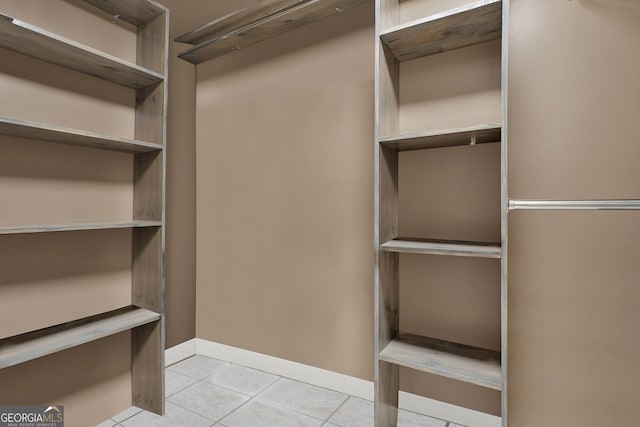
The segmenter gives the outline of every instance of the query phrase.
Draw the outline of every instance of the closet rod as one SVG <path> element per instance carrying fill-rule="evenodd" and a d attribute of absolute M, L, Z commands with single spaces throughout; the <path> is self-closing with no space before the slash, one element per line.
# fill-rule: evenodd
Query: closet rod
<path fill-rule="evenodd" d="M 509 210 L 636 210 L 640 209 L 640 200 L 623 199 L 617 200 L 525 200 L 509 199 Z"/>

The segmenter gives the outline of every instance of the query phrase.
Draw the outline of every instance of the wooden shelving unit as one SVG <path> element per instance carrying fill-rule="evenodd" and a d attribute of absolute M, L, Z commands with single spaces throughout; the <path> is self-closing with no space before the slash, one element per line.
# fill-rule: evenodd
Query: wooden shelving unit
<path fill-rule="evenodd" d="M 0 235 L 64 232 L 79 232 L 128 228 L 132 229 L 132 274 L 131 305 L 108 313 L 97 313 L 91 317 L 0 340 L 0 368 L 8 367 L 121 332 L 132 330 L 132 404 L 159 414 L 164 414 L 164 317 L 165 161 L 167 92 L 169 10 L 152 0 L 83 0 L 89 4 L 137 27 L 137 51 L 135 64 L 94 49 L 77 42 L 4 15 L 0 15 L 0 46 L 34 58 L 102 79 L 134 90 L 136 97 L 134 139 L 122 138 L 42 123 L 37 123 L 0 116 L 0 136 L 7 136 L 127 152 L 133 156 L 133 212 L 130 220 L 122 222 L 82 222 L 67 224 L 0 225 Z"/>
<path fill-rule="evenodd" d="M 485 124 L 469 127 L 405 134 L 399 133 L 400 109 L 398 96 L 400 83 L 400 63 L 501 38 L 505 31 L 508 14 L 508 0 L 483 0 L 407 23 L 399 23 L 401 0 L 376 0 L 376 16 L 375 123 L 375 216 L 374 241 L 376 253 L 375 292 L 375 427 L 396 426 L 399 388 L 399 366 L 405 367 L 501 391 L 503 411 L 502 423 L 506 427 L 506 297 L 507 293 L 506 268 L 506 222 L 508 207 L 506 195 L 506 64 L 503 38 L 502 83 L 502 122 L 498 124 Z M 398 237 L 398 206 L 399 152 L 414 150 L 427 150 L 498 142 L 501 146 L 501 241 L 495 243 Z M 502 301 L 502 351 L 498 352 L 434 338 L 400 332 L 399 311 L 399 284 L 400 257 L 401 253 L 500 259 L 502 272 L 500 285 Z"/>
<path fill-rule="evenodd" d="M 177 37 L 174 41 L 196 45 L 191 48 L 182 52 L 178 56 L 183 59 L 194 64 L 200 63 L 246 47 L 338 13 L 363 3 L 368 0 L 259 0 L 245 8 L 213 21 L 197 29 Z"/>

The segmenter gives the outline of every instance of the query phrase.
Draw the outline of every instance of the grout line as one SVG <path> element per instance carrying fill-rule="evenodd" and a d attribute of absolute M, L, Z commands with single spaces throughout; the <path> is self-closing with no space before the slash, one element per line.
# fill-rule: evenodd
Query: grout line
<path fill-rule="evenodd" d="M 197 381 L 184 389 L 189 388 L 201 382 L 211 386 L 218 387 L 223 389 L 229 391 L 240 394 L 250 398 L 239 406 L 228 413 L 222 416 L 220 419 L 216 420 L 195 412 L 178 404 L 174 402 L 168 402 L 170 403 L 204 418 L 214 421 L 214 425 L 218 424 L 223 419 L 235 412 L 242 407 L 255 398 L 259 393 L 257 393 L 253 396 L 248 394 L 236 391 L 226 387 L 211 383 L 205 380 L 212 374 L 209 374 L 204 378 Z M 274 383 L 266 387 L 263 391 L 271 386 L 282 378 L 280 376 Z M 171 396 L 174 396 L 178 393 L 175 393 Z M 169 399 L 164 399 L 167 401 Z M 224 362 L 227 363 L 231 362 Z"/>
<path fill-rule="evenodd" d="M 203 382 L 209 385 L 212 385 L 218 387 L 237 393 L 247 396 L 251 397 L 255 397 L 256 395 L 261 393 L 284 377 L 277 376 L 276 380 L 261 389 L 254 394 L 250 394 L 245 392 L 238 391 L 234 389 L 220 385 L 207 381 L 206 380 L 213 374 L 211 374 L 201 380 L 196 381 L 199 382 Z M 195 383 L 191 385 L 195 385 Z M 239 366 L 241 365 L 236 365 Z M 252 368 L 247 368 L 250 369 Z M 270 374 L 273 375 L 275 374 Z"/>
<path fill-rule="evenodd" d="M 321 421 L 326 424 L 327 419 L 320 418 L 317 416 L 302 412 L 298 410 L 284 405 L 277 402 L 263 402 L 269 406 L 283 409 L 299 414 Z M 281 380 L 287 380 L 304 384 L 321 389 L 332 391 L 346 396 L 346 399 L 338 407 L 338 408 L 342 406 L 350 396 L 350 395 L 325 388 L 286 377 L 280 377 L 280 379 L 264 390 L 259 394 L 261 394 L 269 388 L 274 385 Z M 333 413 L 329 416 L 333 416 Z"/>
<path fill-rule="evenodd" d="M 452 422 L 445 419 L 439 418 L 429 415 L 424 414 L 409 410 L 405 409 L 402 409 L 398 408 L 398 411 L 403 411 L 409 413 L 415 414 L 420 416 L 430 418 L 430 419 L 442 421 L 446 423 L 444 427 L 449 427 L 449 425 Z"/>
<path fill-rule="evenodd" d="M 253 396 L 247 393 L 238 391 L 221 385 L 216 384 L 206 381 L 206 377 L 205 379 L 200 380 L 193 384 L 191 385 L 195 385 L 198 383 L 204 383 L 204 384 L 224 389 L 225 390 L 230 391 L 234 393 L 240 394 L 244 396 L 250 397 L 254 397 Z"/>
<path fill-rule="evenodd" d="M 214 426 L 217 422 L 217 420 L 215 420 L 207 416 L 197 413 L 190 409 L 182 406 L 176 403 L 172 402 L 166 402 L 171 404 L 194 414 L 200 417 L 214 422 Z"/>
<path fill-rule="evenodd" d="M 206 381 L 213 373 L 213 372 L 200 379 L 199 379 L 173 371 L 171 371 L 195 380 L 197 381 L 181 390 L 181 392 L 199 383 L 204 383 L 211 386 L 218 387 L 231 392 L 240 394 L 249 398 L 249 399 L 230 412 L 224 415 L 218 420 L 214 420 L 206 416 L 197 413 L 174 402 L 169 402 L 181 408 L 200 416 L 210 420 L 213 420 L 215 425 L 248 403 L 261 393 L 282 379 L 284 377 L 277 376 L 278 378 L 272 383 L 268 385 L 253 395 L 235 390 L 216 384 Z M 224 361 L 206 356 L 202 356 L 214 360 L 219 361 L 229 365 L 234 365 L 233 363 Z M 175 392 L 171 397 L 175 396 L 179 392 Z M 167 397 L 164 401 L 169 401 Z M 240 364 L 235 366 L 241 366 Z"/>
<path fill-rule="evenodd" d="M 270 407 L 283 409 L 287 411 L 293 412 L 316 420 L 321 421 L 325 424 L 327 420 L 300 411 L 283 405 L 276 402 L 272 402 L 260 402 Z M 238 407 L 224 416 L 220 421 L 225 418 L 229 416 L 258 397 L 260 395 L 280 381 L 286 379 L 292 381 L 297 381 L 286 377 L 280 377 L 270 385 L 264 388 L 261 392 L 257 393 L 248 400 Z M 349 395 L 347 395 L 348 400 Z M 340 406 L 342 406 L 343 402 Z"/>
<path fill-rule="evenodd" d="M 183 387 L 169 395 L 165 395 L 165 402 L 169 398 L 182 391 L 198 383 L 201 380 L 196 380 L 196 381 Z M 182 376 L 189 379 L 193 380 L 196 379 L 182 374 L 177 373 L 173 371 L 170 371 L 171 373 Z M 165 376 L 165 382 L 166 380 L 166 374 Z M 166 383 L 165 386 L 166 388 Z"/>
<path fill-rule="evenodd" d="M 218 422 L 220 422 L 246 405 L 259 395 L 259 393 L 256 393 L 256 394 L 252 396 L 246 401 L 239 406 L 223 416 L 223 417 L 218 420 Z M 270 387 L 274 384 L 278 382 L 281 379 L 275 380 L 274 383 L 269 386 L 265 388 L 265 390 Z"/>
<path fill-rule="evenodd" d="M 281 379 L 284 378 L 281 376 L 277 376 L 277 378 L 271 383 L 261 389 L 254 394 L 254 396 L 257 396 L 259 394 L 260 394 L 265 391 Z M 272 374 L 270 375 L 275 375 L 273 374 Z M 249 369 L 251 369 L 250 367 Z"/>
<path fill-rule="evenodd" d="M 351 395 L 347 395 L 346 399 L 330 414 L 328 418 L 325 419 L 325 424 L 327 424 L 332 417 L 342 408 L 351 397 Z"/>
<path fill-rule="evenodd" d="M 114 420 L 116 419 L 110 418 L 117 424 L 115 425 L 119 425 L 123 422 L 131 419 L 132 418 L 145 411 L 144 409 L 137 407 L 136 408 L 140 410 L 139 411 L 119 421 Z M 135 405 L 131 405 L 130 408 L 133 407 L 135 407 Z"/>

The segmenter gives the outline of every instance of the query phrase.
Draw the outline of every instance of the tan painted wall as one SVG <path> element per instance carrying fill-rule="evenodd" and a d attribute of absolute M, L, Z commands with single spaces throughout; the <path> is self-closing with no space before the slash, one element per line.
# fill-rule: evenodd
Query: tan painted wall
<path fill-rule="evenodd" d="M 197 337 L 207 339 L 364 378 L 372 377 L 373 270 L 372 265 L 372 166 L 373 97 L 372 40 L 373 6 L 369 3 L 332 18 L 198 67 L 197 105 L 198 183 L 198 220 Z"/>
<path fill-rule="evenodd" d="M 53 404 L 64 405 L 65 415 L 65 427 L 82 427 L 93 426 L 120 412 L 131 405 L 131 384 L 130 366 L 131 336 L 128 331 L 110 337 L 12 367 L 0 370 L 0 405 L 46 405 Z"/>
<path fill-rule="evenodd" d="M 165 314 L 166 318 L 166 347 L 169 348 L 195 337 L 196 218 L 195 121 L 195 66 L 177 58 L 177 53 L 184 49 L 184 45 L 172 41 L 175 37 L 191 28 L 193 15 L 199 9 L 196 4 L 190 5 L 183 0 L 165 0 L 160 2 L 170 9 L 169 91 L 167 127 L 167 155 L 166 258 Z"/>
<path fill-rule="evenodd" d="M 519 212 L 510 214 L 509 241 L 509 422 L 515 427 L 637 425 L 640 375 L 636 365 L 640 355 L 640 346 L 635 338 L 640 321 L 638 267 L 640 214 L 635 212 L 564 212 Z M 639 197 L 637 124 L 640 113 L 640 50 L 640 4 L 635 1 L 541 1 L 511 0 L 509 104 L 509 194 L 515 198 L 566 199 Z"/>
<path fill-rule="evenodd" d="M 640 4 L 632 0 L 555 2 L 551 0 L 532 3 L 524 0 L 512 0 L 510 44 L 510 90 L 509 108 L 510 122 L 509 193 L 513 198 L 640 198 L 638 159 L 640 155 L 640 146 L 637 142 L 637 126 L 640 113 L 640 53 L 637 46 L 640 35 Z"/>
<path fill-rule="evenodd" d="M 640 372 L 636 367 L 640 351 L 636 335 L 640 316 L 637 303 L 640 298 L 638 254 L 640 250 L 640 213 L 636 212 L 519 212 L 510 216 L 510 302 L 509 360 L 510 372 L 509 417 L 510 425 L 520 427 L 553 426 L 557 425 L 595 427 L 610 425 L 632 426 L 637 424 L 637 403 L 640 398 Z"/>

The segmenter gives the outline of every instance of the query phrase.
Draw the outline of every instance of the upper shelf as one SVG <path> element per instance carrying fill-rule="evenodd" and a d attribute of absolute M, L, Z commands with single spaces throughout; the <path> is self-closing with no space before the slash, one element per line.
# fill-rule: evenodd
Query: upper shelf
<path fill-rule="evenodd" d="M 279 35 L 366 2 L 367 0 L 266 0 L 262 0 L 244 9 L 226 16 L 191 32 L 178 37 L 176 41 L 199 44 L 179 54 L 179 57 L 194 64 L 200 63 Z"/>
<path fill-rule="evenodd" d="M 63 37 L 4 15 L 0 14 L 0 46 L 32 57 L 106 80 L 124 86 L 136 89 L 146 87 L 162 81 L 164 77 L 160 74 Z"/>
<path fill-rule="evenodd" d="M 59 143 L 92 147 L 118 151 L 131 152 L 143 152 L 154 151 L 163 149 L 163 145 L 148 142 L 116 137 L 108 136 L 80 130 L 51 125 L 0 117 L 0 135 L 4 135 L 18 137 L 49 141 Z"/>
<path fill-rule="evenodd" d="M 308 0 L 256 0 L 248 6 L 212 21 L 197 29 L 179 36 L 174 40 L 177 42 L 195 45 L 213 39 L 217 37 L 262 20 L 306 2 Z"/>
<path fill-rule="evenodd" d="M 501 37 L 502 19 L 502 0 L 484 0 L 391 28 L 383 32 L 380 36 L 382 40 L 396 58 L 400 62 L 440 53 L 493 40 Z"/>
<path fill-rule="evenodd" d="M 388 252 L 407 253 L 438 255 L 460 256 L 486 258 L 501 258 L 501 244 L 493 243 L 445 240 L 427 239 L 411 238 L 413 239 L 397 238 L 382 244 L 381 249 Z"/>
<path fill-rule="evenodd" d="M 399 151 L 405 151 L 426 149 L 447 147 L 488 143 L 501 142 L 501 125 L 497 124 L 490 124 L 488 125 L 482 125 L 465 128 L 450 129 L 446 130 L 385 137 L 380 138 L 380 143 L 386 146 Z"/>
<path fill-rule="evenodd" d="M 90 4 L 135 26 L 140 27 L 162 13 L 166 11 L 166 8 L 152 1 L 146 0 L 83 0 Z"/>
<path fill-rule="evenodd" d="M 12 366 L 106 337 L 156 321 L 161 318 L 160 314 L 141 308 L 129 307 L 108 313 L 13 337 L 0 340 L 0 369 Z"/>

